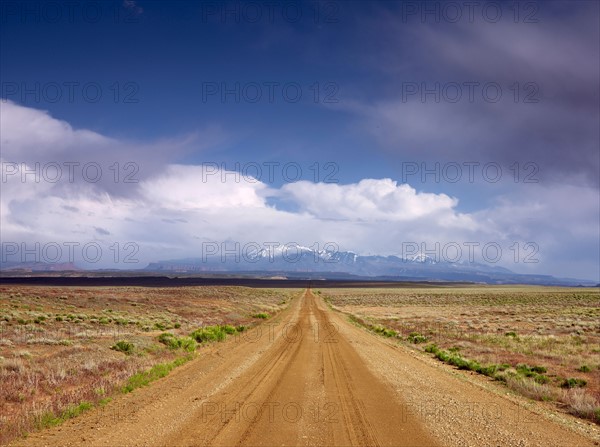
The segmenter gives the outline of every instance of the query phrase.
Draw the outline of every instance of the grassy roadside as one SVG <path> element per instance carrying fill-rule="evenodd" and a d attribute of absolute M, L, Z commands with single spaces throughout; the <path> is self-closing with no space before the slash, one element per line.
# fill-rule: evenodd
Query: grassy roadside
<path fill-rule="evenodd" d="M 440 361 L 460 369 L 483 375 L 502 383 L 519 394 L 538 401 L 553 402 L 557 408 L 576 416 L 600 424 L 600 394 L 598 390 L 600 366 L 593 354 L 600 352 L 598 324 L 594 320 L 598 314 L 597 290 L 551 290 L 536 288 L 481 289 L 463 292 L 451 289 L 446 291 L 418 291 L 346 290 L 329 292 L 324 298 L 331 308 L 346 315 L 350 322 L 378 335 L 395 340 L 425 354 L 430 354 Z M 563 334 L 555 329 L 556 320 L 562 320 L 575 329 Z M 478 315 L 481 328 L 463 327 L 472 324 L 474 314 Z M 451 316 L 451 326 L 443 324 L 445 315 Z M 535 331 L 525 329 L 535 321 Z M 518 326 L 514 324 L 515 319 L 522 323 Z M 513 316 L 520 312 L 521 318 Z"/>
<path fill-rule="evenodd" d="M 585 379 L 571 377 L 567 378 L 558 376 L 550 377 L 544 374 L 548 369 L 543 366 L 530 366 L 526 364 L 520 364 L 512 365 L 508 363 L 496 364 L 492 363 L 483 365 L 476 360 L 465 358 L 459 352 L 460 348 L 452 347 L 447 350 L 441 349 L 435 344 L 428 344 L 420 351 L 433 354 L 435 358 L 460 370 L 465 370 L 474 372 L 504 383 L 509 388 L 529 398 L 540 401 L 551 401 L 564 405 L 570 414 L 592 421 L 600 425 L 600 403 L 592 396 L 585 393 L 583 388 L 588 384 Z M 383 337 L 396 339 L 401 342 L 413 345 L 426 342 L 428 337 L 414 332 L 404 338 L 393 329 L 386 328 L 379 324 L 370 324 L 365 322 L 353 315 L 348 315 L 348 320 L 356 325 Z M 589 372 L 589 367 L 583 367 L 582 371 Z"/>
<path fill-rule="evenodd" d="M 198 356 L 196 350 L 200 345 L 225 340 L 227 336 L 240 333 L 279 313 L 299 291 L 218 287 L 151 290 L 136 288 L 70 288 L 0 287 L 0 425 L 0 445 L 33 431 L 58 425 L 93 408 L 99 408 L 123 392 L 130 392 L 167 375 L 175 368 Z"/>
<path fill-rule="evenodd" d="M 179 337 L 169 332 L 165 332 L 158 336 L 157 341 L 163 344 L 170 350 L 188 353 L 177 357 L 172 361 L 155 364 L 151 368 L 137 372 L 129 377 L 122 386 L 116 386 L 114 391 L 118 390 L 122 393 L 129 393 L 139 388 L 147 386 L 159 379 L 166 377 L 174 369 L 198 357 L 196 351 L 200 343 L 220 342 L 226 340 L 227 336 L 244 331 L 246 326 L 217 325 L 204 327 L 197 329 L 187 336 Z M 39 430 L 59 425 L 91 409 L 104 406 L 114 398 L 118 391 L 109 396 L 99 399 L 95 402 L 84 402 L 74 405 L 70 405 L 65 409 L 59 412 L 47 411 L 37 416 L 34 423 L 35 428 Z M 125 341 L 119 341 L 110 348 L 130 356 L 136 347 L 132 343 Z"/>

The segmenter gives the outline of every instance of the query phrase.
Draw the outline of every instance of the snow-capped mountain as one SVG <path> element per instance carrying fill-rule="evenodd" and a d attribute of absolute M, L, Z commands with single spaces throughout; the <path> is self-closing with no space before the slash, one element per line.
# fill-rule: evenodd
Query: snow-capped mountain
<path fill-rule="evenodd" d="M 496 283 L 503 282 L 523 282 L 525 276 L 535 283 L 543 282 L 552 277 L 541 275 L 521 275 L 494 264 L 486 264 L 471 262 L 450 262 L 433 257 L 425 253 L 416 253 L 406 257 L 394 256 L 360 255 L 351 251 L 317 250 L 297 244 L 289 244 L 253 248 L 239 251 L 230 250 L 208 256 L 152 263 L 144 270 L 158 272 L 187 273 L 216 272 L 241 272 L 291 274 L 305 274 L 310 276 L 353 275 L 363 277 L 389 277 L 422 280 L 471 281 Z"/>

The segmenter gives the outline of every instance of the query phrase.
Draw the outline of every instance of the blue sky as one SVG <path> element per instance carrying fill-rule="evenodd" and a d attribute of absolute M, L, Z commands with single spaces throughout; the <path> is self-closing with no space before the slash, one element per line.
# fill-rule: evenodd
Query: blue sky
<path fill-rule="evenodd" d="M 103 247 L 130 242 L 139 244 L 139 263 L 193 255 L 199 249 L 193 241 L 294 241 L 309 246 L 334 240 L 341 248 L 362 253 L 398 254 L 403 242 L 497 242 L 506 248 L 503 265 L 516 271 L 598 279 L 600 267 L 599 214 L 599 5 L 595 2 L 483 2 L 472 8 L 469 2 L 219 2 L 121 0 L 102 2 L 1 2 L 0 53 L 3 182 L 2 207 L 2 242 L 98 242 Z M 83 180 L 34 183 L 12 169 L 56 162 L 94 162 L 104 167 L 101 181 L 93 183 Z M 538 263 L 514 262 L 509 246 L 533 242 L 539 246 Z M 135 163 L 135 184 L 109 178 L 114 163 Z M 256 164 L 263 170 L 255 183 L 211 171 L 215 165 L 229 172 L 239 167 L 256 176 Z M 437 168 L 440 178 L 421 172 Z M 267 176 L 269 162 L 273 168 L 273 181 Z M 108 258 L 96 265 L 112 266 Z M 462 180 L 454 182 L 459 166 Z"/>

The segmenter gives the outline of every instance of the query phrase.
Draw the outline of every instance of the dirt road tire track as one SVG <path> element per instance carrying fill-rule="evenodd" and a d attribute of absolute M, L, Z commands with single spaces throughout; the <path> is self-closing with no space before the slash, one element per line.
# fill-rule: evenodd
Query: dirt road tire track
<path fill-rule="evenodd" d="M 367 369 L 349 344 L 335 331 L 326 331 L 330 322 L 327 313 L 317 307 L 315 297 L 309 290 L 301 301 L 297 318 L 285 325 L 277 341 L 247 372 L 211 398 L 183 429 L 160 440 L 161 445 L 265 445 L 319 445 L 428 446 L 436 444 L 415 418 L 406 417 L 400 402 L 391 397 L 390 390 Z M 310 390 L 321 397 L 316 399 L 309 397 L 307 383 L 311 383 Z M 324 371 L 323 379 L 319 382 L 320 371 Z"/>
<path fill-rule="evenodd" d="M 65 445 L 105 446 L 312 445 L 435 446 L 439 445 L 594 446 L 594 441 L 534 413 L 528 412 L 529 424 L 513 424 L 505 420 L 465 417 L 463 403 L 480 399 L 512 412 L 517 404 L 459 379 L 354 326 L 327 308 L 321 299 L 307 291 L 268 325 L 252 329 L 249 334 L 203 348 L 199 358 L 177 369 L 169 376 L 148 387 L 118 398 L 101 410 L 95 410 L 60 426 L 15 442 L 18 446 Z M 416 411 L 407 411 L 416 398 L 433 404 L 451 401 L 458 405 L 445 408 L 452 413 L 442 420 L 428 418 Z"/>

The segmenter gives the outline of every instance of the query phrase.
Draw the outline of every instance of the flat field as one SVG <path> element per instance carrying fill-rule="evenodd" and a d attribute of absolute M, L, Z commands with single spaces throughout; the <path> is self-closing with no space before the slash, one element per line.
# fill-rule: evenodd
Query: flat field
<path fill-rule="evenodd" d="M 0 290 L 0 442 L 23 447 L 78 445 L 382 445 L 478 447 L 482 445 L 565 446 L 597 446 L 600 441 L 600 361 L 600 297 L 598 289 L 524 287 L 442 286 L 382 288 L 260 289 L 241 287 L 177 287 L 171 288 L 20 286 L 3 285 Z"/>
<path fill-rule="evenodd" d="M 356 323 L 384 336 L 401 340 L 404 344 L 429 353 L 440 360 L 461 369 L 473 371 L 503 382 L 514 391 L 536 400 L 547 401 L 567 412 L 600 423 L 600 289 L 513 286 L 491 287 L 456 287 L 389 289 L 324 289 L 320 292 L 333 308 L 344 312 Z"/>
<path fill-rule="evenodd" d="M 103 405 L 127 386 L 136 387 L 147 382 L 149 376 L 143 372 L 155 367 L 151 375 L 160 377 L 172 368 L 196 355 L 195 348 L 203 342 L 194 342 L 187 336 L 198 328 L 228 325 L 241 329 L 249 327 L 279 312 L 299 290 L 288 289 L 257 289 L 241 287 L 185 287 L 177 288 L 0 286 L 0 404 L 0 445 L 18 436 L 57 424 L 93 406 Z M 173 334 L 172 340 L 158 338 L 165 332 Z M 179 346 L 175 343 L 180 339 L 186 341 Z"/>

